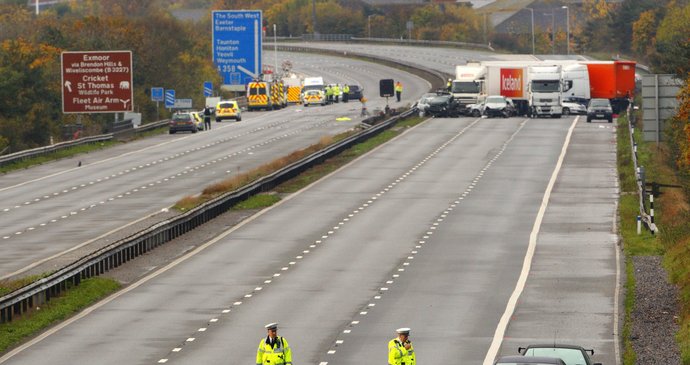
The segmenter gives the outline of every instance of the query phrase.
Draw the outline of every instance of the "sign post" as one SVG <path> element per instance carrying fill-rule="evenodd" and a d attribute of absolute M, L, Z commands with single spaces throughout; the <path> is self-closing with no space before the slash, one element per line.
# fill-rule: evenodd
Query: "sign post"
<path fill-rule="evenodd" d="M 247 83 L 259 77 L 262 69 L 261 61 L 262 37 L 261 39 L 262 15 L 262 10 L 252 10 L 230 11 L 212 11 L 212 39 L 213 61 L 223 78 L 224 87 L 232 91 L 244 91 Z"/>
<path fill-rule="evenodd" d="M 151 100 L 156 102 L 157 120 L 159 119 L 159 103 L 160 101 L 164 101 L 164 88 L 162 87 L 152 87 L 151 90 Z"/>
<path fill-rule="evenodd" d="M 62 83 L 62 104 L 63 113 L 113 113 L 133 111 L 132 51 L 77 51 L 75 52 L 62 52 L 61 57 Z"/>

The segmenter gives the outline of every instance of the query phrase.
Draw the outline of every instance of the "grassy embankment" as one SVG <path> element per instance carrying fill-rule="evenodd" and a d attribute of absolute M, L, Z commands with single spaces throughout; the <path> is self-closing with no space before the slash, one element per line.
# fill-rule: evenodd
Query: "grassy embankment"
<path fill-rule="evenodd" d="M 655 197 L 655 221 L 660 231 L 657 236 L 652 236 L 645 230 L 641 236 L 636 234 L 636 217 L 638 213 L 638 198 L 636 193 L 635 176 L 632 165 L 627 119 L 620 117 L 618 132 L 618 165 L 621 184 L 620 216 L 621 220 L 620 230 L 623 238 L 626 256 L 627 292 L 632 294 L 635 289 L 635 279 L 631 259 L 635 255 L 662 255 L 664 266 L 668 273 L 670 280 L 678 287 L 680 304 L 679 333 L 675 336 L 681 352 L 682 364 L 690 365 L 690 218 L 687 193 L 689 184 L 685 177 L 679 176 L 667 148 L 662 144 L 657 148 L 656 144 L 642 142 L 641 126 L 635 127 L 635 139 L 638 143 L 638 153 L 640 164 L 646 167 L 647 182 L 654 182 L 662 184 L 660 194 Z M 625 303 L 626 318 L 623 331 L 624 351 L 624 365 L 635 365 L 635 356 L 630 338 L 631 324 L 630 316 L 634 306 L 634 296 L 627 295 Z"/>
<path fill-rule="evenodd" d="M 120 288 L 119 283 L 109 279 L 97 277 L 83 281 L 81 285 L 67 290 L 59 297 L 42 306 L 40 310 L 33 310 L 22 318 L 0 325 L 0 354 L 48 328 L 106 297 Z M 351 147 L 342 153 L 310 169 L 277 187 L 273 193 L 259 194 L 237 204 L 233 209 L 258 209 L 272 205 L 280 200 L 279 194 L 287 194 L 297 191 L 400 134 L 406 129 L 420 123 L 424 119 L 413 117 L 399 122 L 392 128 L 364 142 Z M 230 179 L 205 189 L 206 196 L 194 202 L 198 204 L 226 191 L 232 191 L 244 183 L 250 182 L 303 157 L 315 148 L 345 138 L 349 133 L 333 137 L 323 138 L 319 143 L 304 150 L 294 152 L 288 156 L 276 160 L 240 177 Z M 0 281 L 0 296 L 41 278 L 37 276 L 14 281 Z M 177 203 L 185 209 L 189 209 L 194 206 L 188 202 L 192 200 L 190 196 Z"/>

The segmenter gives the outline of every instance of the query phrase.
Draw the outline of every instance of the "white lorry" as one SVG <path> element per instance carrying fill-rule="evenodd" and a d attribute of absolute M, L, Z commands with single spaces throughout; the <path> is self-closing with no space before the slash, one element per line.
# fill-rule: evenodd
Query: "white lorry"
<path fill-rule="evenodd" d="M 559 65 L 544 65 L 542 66 L 528 66 L 528 73 L 529 85 L 528 89 L 530 113 L 532 117 L 547 116 L 560 118 L 562 114 L 562 107 L 561 103 L 562 99 L 562 67 Z"/>
<path fill-rule="evenodd" d="M 451 84 L 451 88 L 450 92 L 456 101 L 464 107 L 470 104 L 476 104 L 478 100 L 484 80 L 486 71 L 485 67 L 476 62 L 469 62 L 465 65 L 459 65 L 455 67 L 456 75 Z"/>
<path fill-rule="evenodd" d="M 577 63 L 562 66 L 561 78 L 563 83 L 563 101 L 569 101 L 583 104 L 587 104 L 591 97 L 590 90 L 590 82 L 588 69 L 586 65 Z"/>

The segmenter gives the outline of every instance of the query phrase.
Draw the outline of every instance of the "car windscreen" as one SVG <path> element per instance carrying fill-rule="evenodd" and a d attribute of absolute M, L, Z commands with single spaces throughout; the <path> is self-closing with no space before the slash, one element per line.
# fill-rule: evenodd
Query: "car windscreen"
<path fill-rule="evenodd" d="M 555 80 L 553 81 L 533 81 L 532 84 L 532 91 L 537 92 L 558 92 L 559 90 L 560 85 L 559 81 Z"/>
<path fill-rule="evenodd" d="M 593 99 L 590 105 L 593 107 L 608 107 L 609 105 L 609 101 L 607 100 L 601 100 Z"/>
<path fill-rule="evenodd" d="M 451 92 L 454 93 L 479 93 L 480 89 L 478 83 L 472 82 L 467 82 L 461 81 L 463 82 L 457 81 L 459 82 L 453 82 L 451 88 Z"/>
<path fill-rule="evenodd" d="M 562 359 L 567 365 L 587 365 L 586 361 L 583 354 L 579 349 L 563 348 L 530 348 L 526 350 L 524 356 L 535 356 L 554 357 Z"/>
<path fill-rule="evenodd" d="M 234 108 L 234 104 L 232 103 L 220 103 L 218 107 L 221 108 Z"/>
<path fill-rule="evenodd" d="M 428 103 L 433 104 L 444 104 L 449 102 L 450 96 L 444 95 L 440 95 L 442 96 L 436 96 L 432 98 L 428 101 Z"/>
<path fill-rule="evenodd" d="M 173 116 L 173 120 L 176 121 L 190 121 L 191 119 L 191 115 L 189 114 L 176 114 Z"/>
<path fill-rule="evenodd" d="M 506 100 L 504 98 L 500 97 L 489 97 L 486 99 L 486 103 L 502 104 L 506 104 Z"/>
<path fill-rule="evenodd" d="M 324 86 L 322 85 L 307 85 L 302 88 L 302 92 L 305 92 L 309 90 L 323 90 Z"/>

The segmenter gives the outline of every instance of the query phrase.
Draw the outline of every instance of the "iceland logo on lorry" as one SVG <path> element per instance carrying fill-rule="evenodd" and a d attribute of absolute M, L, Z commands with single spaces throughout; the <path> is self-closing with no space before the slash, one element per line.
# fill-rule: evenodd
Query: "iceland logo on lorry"
<path fill-rule="evenodd" d="M 521 98 L 523 95 L 523 69 L 503 69 L 503 67 L 500 71 L 500 94 L 507 97 L 514 97 Z"/>

